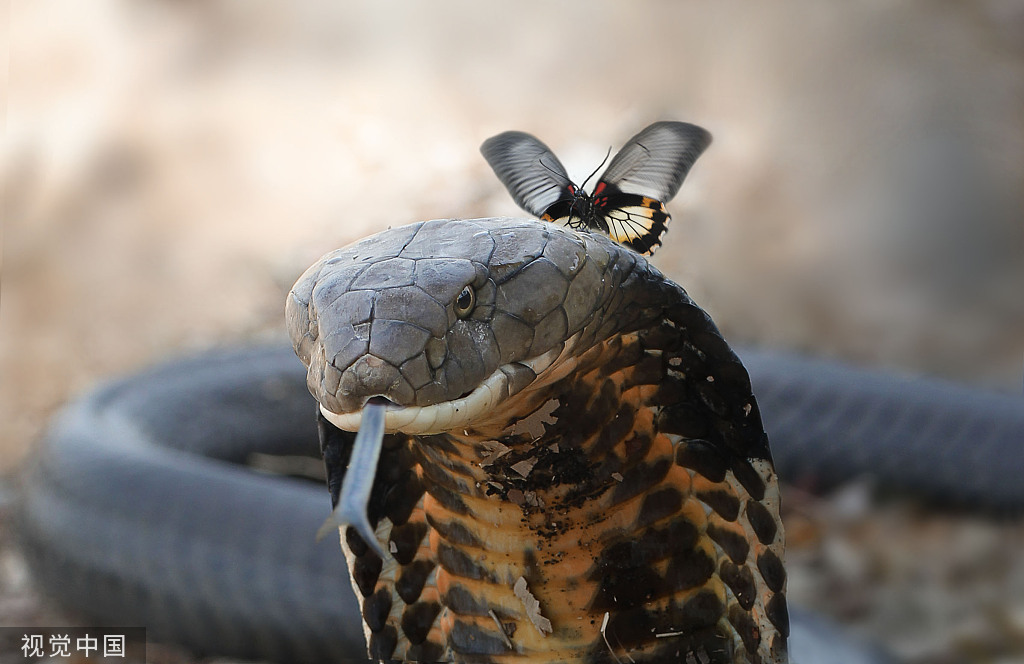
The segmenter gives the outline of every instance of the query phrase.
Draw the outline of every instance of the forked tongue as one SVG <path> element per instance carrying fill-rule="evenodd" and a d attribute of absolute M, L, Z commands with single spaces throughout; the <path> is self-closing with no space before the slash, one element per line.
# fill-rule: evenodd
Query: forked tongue
<path fill-rule="evenodd" d="M 368 518 L 368 506 L 383 442 L 386 407 L 386 400 L 370 399 L 363 407 L 360 426 L 355 439 L 348 467 L 343 482 L 337 506 L 317 532 L 318 540 L 333 529 L 349 526 L 355 529 L 367 545 L 383 559 L 387 557 Z"/>

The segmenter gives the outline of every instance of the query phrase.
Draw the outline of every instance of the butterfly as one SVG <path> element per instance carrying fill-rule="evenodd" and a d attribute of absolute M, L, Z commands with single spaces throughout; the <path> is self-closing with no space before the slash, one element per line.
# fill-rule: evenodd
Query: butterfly
<path fill-rule="evenodd" d="M 690 168 L 711 142 L 711 134 L 704 129 L 689 123 L 664 121 L 652 124 L 630 139 L 613 158 L 590 194 L 572 182 L 562 164 L 545 144 L 530 134 L 518 131 L 508 131 L 487 139 L 479 149 L 519 207 L 544 220 L 563 224 L 578 229 L 585 228 L 601 230 L 615 240 L 643 254 L 652 254 L 660 243 L 670 217 L 664 206 L 678 191 Z"/>

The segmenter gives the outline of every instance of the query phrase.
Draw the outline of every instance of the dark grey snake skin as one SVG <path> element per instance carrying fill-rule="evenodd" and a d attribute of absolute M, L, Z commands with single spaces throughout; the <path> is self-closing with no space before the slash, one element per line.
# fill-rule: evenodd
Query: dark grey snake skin
<path fill-rule="evenodd" d="M 305 373 L 288 348 L 220 353 L 167 365 L 110 385 L 69 406 L 52 425 L 23 479 L 18 519 L 21 539 L 40 586 L 91 621 L 148 624 L 151 638 L 181 642 L 201 652 L 286 661 L 338 661 L 339 653 L 362 658 L 362 634 L 343 562 L 334 539 L 316 544 L 311 539 L 327 512 L 326 492 L 312 483 L 255 473 L 244 466 L 252 453 L 317 456 L 312 400 L 305 388 Z M 1016 513 L 1024 503 L 1020 446 L 1024 439 L 1024 409 L 1020 399 L 982 393 L 942 383 L 896 377 L 791 357 L 745 351 L 741 355 L 750 372 L 781 477 L 822 489 L 862 475 L 945 504 Z M 808 619 L 796 614 L 792 660 L 800 662 L 799 632 Z M 871 661 L 851 650 L 844 661 Z"/>

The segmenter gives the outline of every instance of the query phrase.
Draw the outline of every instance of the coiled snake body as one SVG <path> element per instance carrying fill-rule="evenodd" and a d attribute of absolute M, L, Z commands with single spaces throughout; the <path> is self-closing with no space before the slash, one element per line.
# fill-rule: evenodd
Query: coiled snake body
<path fill-rule="evenodd" d="M 600 235 L 527 220 L 489 219 L 464 221 L 439 220 L 392 229 L 325 256 L 302 276 L 288 297 L 287 322 L 297 352 L 308 368 L 308 386 L 320 404 L 321 438 L 333 493 L 337 496 L 355 431 L 369 399 L 387 399 L 386 438 L 367 511 L 375 534 L 346 529 L 343 539 L 373 658 L 426 661 L 620 661 L 785 662 L 788 630 L 778 489 L 767 441 L 746 371 L 705 313 L 678 287 L 637 254 Z M 391 553 L 383 560 L 364 541 L 375 537 Z"/>

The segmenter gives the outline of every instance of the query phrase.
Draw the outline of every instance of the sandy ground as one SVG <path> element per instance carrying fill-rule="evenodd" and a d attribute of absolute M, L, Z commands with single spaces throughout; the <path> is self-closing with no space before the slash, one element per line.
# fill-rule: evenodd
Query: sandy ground
<path fill-rule="evenodd" d="M 692 121 L 710 128 L 716 139 L 670 207 L 675 221 L 655 262 L 706 307 L 733 342 L 794 349 L 884 367 L 927 372 L 1019 393 L 1024 362 L 1024 189 L 1024 10 L 1012 0 L 824 5 L 807 0 L 761 7 L 742 3 L 518 3 L 497 9 L 475 3 L 279 3 L 16 0 L 7 5 L 6 125 L 0 158 L 4 208 L 2 295 L 0 299 L 0 470 L 16 469 L 56 407 L 107 377 L 213 345 L 282 335 L 282 299 L 293 281 L 320 254 L 375 230 L 424 218 L 518 213 L 476 150 L 483 138 L 511 127 L 531 131 L 546 141 L 579 178 L 638 129 L 661 117 Z M 836 498 L 790 497 L 791 593 L 888 643 L 914 661 L 1024 662 L 1024 574 L 1010 553 L 1022 539 L 1019 525 L 927 514 L 902 505 L 874 506 L 854 493 Z M 36 606 L 12 552 L 5 548 L 0 623 L 21 619 L 20 606 Z"/>

